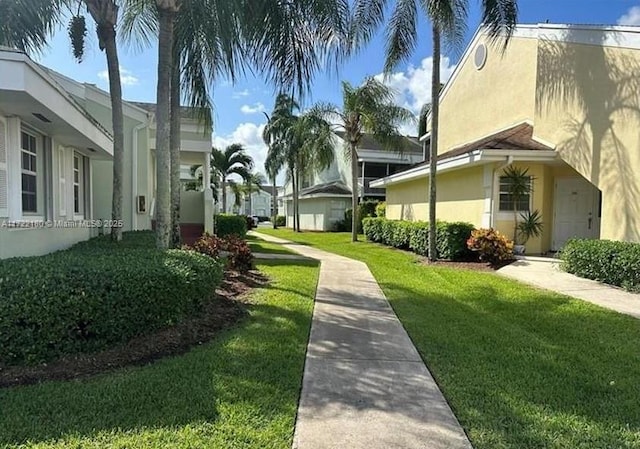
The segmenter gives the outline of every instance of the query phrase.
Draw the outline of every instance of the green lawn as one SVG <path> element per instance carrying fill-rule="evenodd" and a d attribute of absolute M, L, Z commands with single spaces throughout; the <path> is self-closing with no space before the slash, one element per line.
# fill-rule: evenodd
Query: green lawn
<path fill-rule="evenodd" d="M 476 449 L 588 448 L 593 449 L 640 448 L 640 321 L 576 300 L 526 286 L 494 274 L 425 266 L 417 263 L 414 255 L 363 242 L 350 244 L 348 234 L 295 233 L 285 230 L 260 230 L 266 233 L 313 246 L 366 262 L 383 289 L 400 319 L 431 370 Z"/>
<path fill-rule="evenodd" d="M 0 447 L 49 448 L 257 448 L 290 448 L 298 399 L 318 273 L 315 263 L 295 261 L 295 265 L 283 262 L 260 263 L 257 267 L 275 280 L 271 285 L 253 293 L 248 318 L 213 341 L 196 348 L 182 356 L 166 359 L 144 367 L 126 369 L 87 380 L 67 382 L 50 382 L 34 386 L 0 390 Z"/>
<path fill-rule="evenodd" d="M 253 253 L 278 254 L 296 254 L 278 244 L 270 243 L 252 236 L 251 235 L 247 235 L 246 239 Z"/>

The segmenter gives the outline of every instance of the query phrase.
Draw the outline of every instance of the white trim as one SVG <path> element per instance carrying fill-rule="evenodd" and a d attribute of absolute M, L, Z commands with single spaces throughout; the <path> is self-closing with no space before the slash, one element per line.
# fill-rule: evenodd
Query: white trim
<path fill-rule="evenodd" d="M 7 125 L 4 118 L 0 116 L 0 199 L 4 199 L 0 205 L 0 217 L 9 217 L 9 192 L 8 159 L 8 153 L 9 149 L 7 131 Z"/>
<path fill-rule="evenodd" d="M 509 157 L 516 161 L 543 162 L 550 162 L 555 161 L 558 157 L 558 153 L 551 150 L 519 150 L 497 149 L 478 149 L 465 154 L 441 160 L 437 162 L 437 173 L 441 173 L 461 168 L 485 163 L 502 161 Z M 427 163 L 406 171 L 370 182 L 370 187 L 375 188 L 380 188 L 429 176 L 429 166 Z"/>

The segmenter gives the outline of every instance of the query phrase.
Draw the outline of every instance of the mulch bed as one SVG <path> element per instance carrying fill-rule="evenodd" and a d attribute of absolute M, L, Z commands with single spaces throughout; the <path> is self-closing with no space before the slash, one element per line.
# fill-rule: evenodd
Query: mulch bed
<path fill-rule="evenodd" d="M 265 285 L 269 280 L 256 270 L 245 274 L 226 270 L 222 284 L 216 291 L 217 299 L 207 302 L 201 314 L 177 325 L 135 338 L 126 343 L 107 350 L 88 354 L 83 353 L 66 356 L 55 361 L 33 366 L 20 366 L 0 367 L 0 388 L 32 384 L 52 380 L 66 380 L 83 378 L 129 366 L 145 365 L 161 358 L 186 353 L 192 348 L 212 340 L 221 330 L 232 326 L 247 314 L 242 302 L 247 292 L 253 288 Z"/>
<path fill-rule="evenodd" d="M 426 265 L 431 266 L 439 266 L 457 269 L 462 269 L 478 271 L 493 272 L 514 262 L 514 260 L 501 262 L 500 264 L 493 265 L 487 262 L 473 261 L 449 261 L 439 260 L 435 262 L 431 262 L 426 258 L 422 258 L 421 262 Z"/>

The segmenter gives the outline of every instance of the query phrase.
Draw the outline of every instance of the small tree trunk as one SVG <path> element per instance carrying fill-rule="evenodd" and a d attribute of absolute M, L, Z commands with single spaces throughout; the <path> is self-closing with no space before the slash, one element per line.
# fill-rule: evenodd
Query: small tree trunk
<path fill-rule="evenodd" d="M 227 212 L 226 206 L 227 202 L 227 197 L 226 180 L 226 176 L 222 175 L 221 179 L 222 187 L 222 209 L 221 213 L 222 213 L 226 214 Z"/>
<path fill-rule="evenodd" d="M 111 229 L 111 239 L 116 242 L 122 240 L 122 227 L 117 224 L 122 221 L 123 197 L 124 147 L 124 136 L 121 79 L 119 67 L 119 61 L 116 42 L 116 26 L 118 15 L 118 5 L 113 1 L 102 1 L 90 0 L 85 2 L 89 12 L 96 23 L 100 49 L 105 51 L 107 62 L 113 131 L 113 171 L 112 212 L 111 216 L 114 225 Z M 135 191 L 135 185 L 131 191 Z"/>
<path fill-rule="evenodd" d="M 277 229 L 277 222 L 276 224 L 278 212 L 277 209 L 277 188 L 276 179 L 274 176 L 272 179 L 272 184 L 273 188 L 272 193 L 272 221 L 273 229 Z"/>
<path fill-rule="evenodd" d="M 174 44 L 173 63 L 171 81 L 171 115 L 170 130 L 171 136 L 170 140 L 171 184 L 171 246 L 178 249 L 181 245 L 180 214 L 181 189 L 180 178 L 180 144 L 181 140 L 180 101 L 181 94 L 180 85 L 180 66 L 179 55 Z"/>
<path fill-rule="evenodd" d="M 437 251 L 436 240 L 437 236 L 436 219 L 436 204 L 437 198 L 436 183 L 438 144 L 440 76 L 440 56 L 441 48 L 439 23 L 433 21 L 433 59 L 432 82 L 431 135 L 430 147 L 429 180 L 429 241 L 428 256 L 430 261 L 435 261 L 437 258 Z"/>
<path fill-rule="evenodd" d="M 359 194 L 358 190 L 358 162 L 357 147 L 355 143 L 351 142 L 350 144 L 351 148 L 350 152 L 351 154 L 351 167 L 352 189 L 352 224 L 351 241 L 355 243 L 358 239 L 358 198 Z"/>
<path fill-rule="evenodd" d="M 173 44 L 173 32 L 175 11 L 169 8 L 159 8 L 158 74 L 157 89 L 156 124 L 157 129 L 156 133 L 157 187 L 156 228 L 156 244 L 158 248 L 165 249 L 170 247 L 171 227 L 171 205 L 170 134 L 170 111 Z"/>

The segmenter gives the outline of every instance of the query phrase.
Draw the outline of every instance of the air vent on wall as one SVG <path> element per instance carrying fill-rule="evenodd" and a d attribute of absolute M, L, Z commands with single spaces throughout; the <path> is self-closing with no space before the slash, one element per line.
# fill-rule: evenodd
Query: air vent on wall
<path fill-rule="evenodd" d="M 34 116 L 40 120 L 45 123 L 51 123 L 51 120 L 50 120 L 46 117 L 43 115 L 39 113 L 32 113 L 33 115 Z"/>
<path fill-rule="evenodd" d="M 484 43 L 480 43 L 476 48 L 474 55 L 474 64 L 477 70 L 481 70 L 484 66 L 486 62 L 487 56 L 487 48 Z"/>

